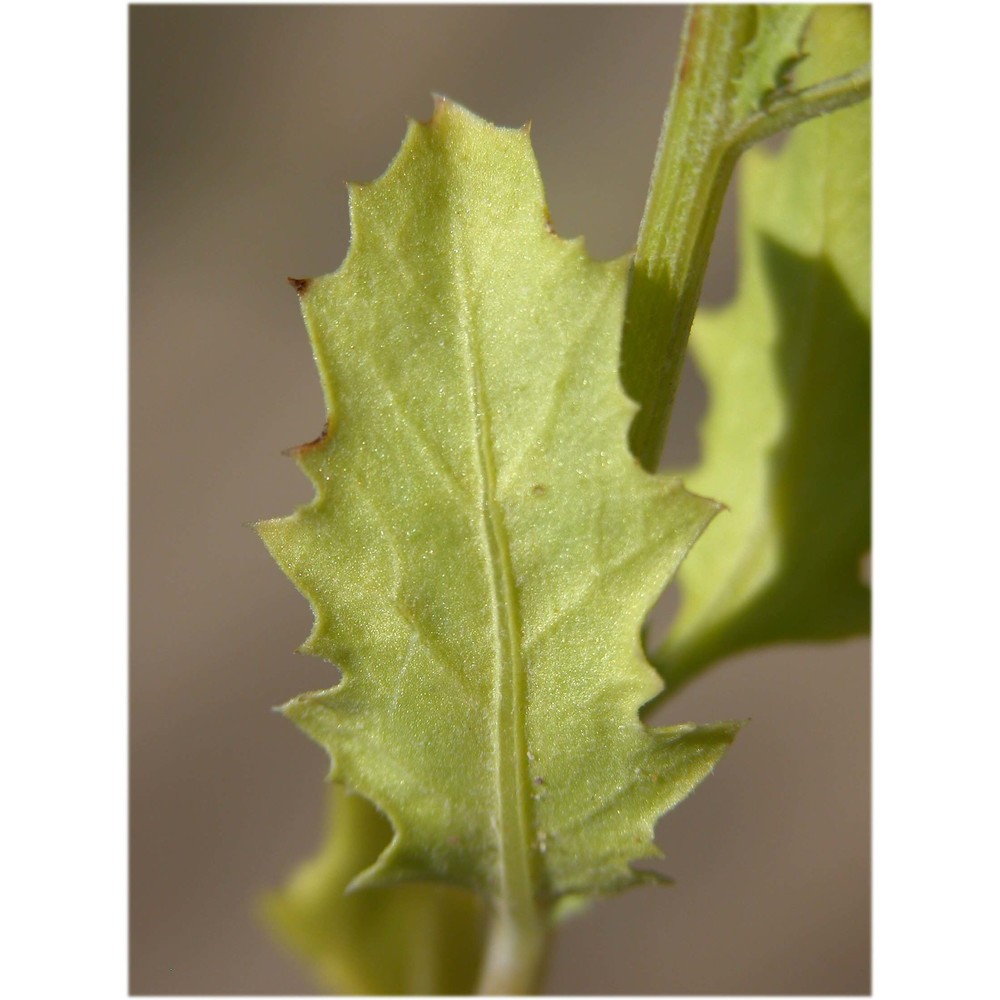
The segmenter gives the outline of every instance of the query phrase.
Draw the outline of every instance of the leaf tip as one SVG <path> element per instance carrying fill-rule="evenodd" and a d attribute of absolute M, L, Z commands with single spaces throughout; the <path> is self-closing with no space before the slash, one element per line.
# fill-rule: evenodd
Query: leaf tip
<path fill-rule="evenodd" d="M 304 296 L 308 290 L 312 282 L 312 278 L 303 278 L 287 277 L 288 284 L 295 289 L 300 298 Z"/>
<path fill-rule="evenodd" d="M 449 102 L 447 96 L 437 92 L 432 92 L 433 104 L 433 109 L 431 117 L 425 124 L 431 125 L 440 119 L 447 111 L 447 107 Z"/>
<path fill-rule="evenodd" d="M 275 519 L 264 519 L 248 522 L 246 526 L 252 529 L 265 544 L 268 544 L 268 539 L 274 530 L 275 525 L 275 521 L 281 520 L 279 517 Z"/>
<path fill-rule="evenodd" d="M 734 741 L 736 737 L 743 728 L 752 721 L 751 716 L 743 719 L 731 720 L 725 723 L 720 723 L 719 726 L 727 735 L 730 743 Z"/>
<path fill-rule="evenodd" d="M 455 115 L 463 115 L 472 119 L 479 120 L 477 116 L 446 95 L 436 92 L 432 92 L 433 106 L 431 117 L 426 121 L 416 123 L 422 127 L 431 128 L 439 127 L 448 117 Z"/>

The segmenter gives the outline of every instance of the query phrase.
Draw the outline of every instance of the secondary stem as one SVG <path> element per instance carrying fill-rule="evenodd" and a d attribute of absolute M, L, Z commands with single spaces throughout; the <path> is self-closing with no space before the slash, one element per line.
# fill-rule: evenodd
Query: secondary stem
<path fill-rule="evenodd" d="M 836 110 L 870 97 L 872 81 L 870 63 L 850 73 L 821 83 L 798 92 L 775 99 L 766 109 L 753 116 L 739 126 L 732 135 L 732 142 L 741 151 L 785 129 L 822 114 Z"/>

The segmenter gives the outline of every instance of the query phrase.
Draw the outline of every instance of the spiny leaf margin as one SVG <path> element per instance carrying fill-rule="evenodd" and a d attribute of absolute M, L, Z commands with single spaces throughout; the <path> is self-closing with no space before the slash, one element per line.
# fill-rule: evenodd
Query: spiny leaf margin
<path fill-rule="evenodd" d="M 297 283 L 329 410 L 326 432 L 294 455 L 317 489 L 316 498 L 291 516 L 256 526 L 271 553 L 313 606 L 316 623 L 303 649 L 339 665 L 344 678 L 336 688 L 295 698 L 283 711 L 331 754 L 331 775 L 377 804 L 395 828 L 392 842 L 354 885 L 390 884 L 403 879 L 441 879 L 500 899 L 519 863 L 540 899 L 611 892 L 645 879 L 631 862 L 659 854 L 652 842 L 653 823 L 704 779 L 732 740 L 739 725 L 645 727 L 637 712 L 661 687 L 640 646 L 639 626 L 666 582 L 719 507 L 673 480 L 645 473 L 627 451 L 626 432 L 635 409 L 617 382 L 618 353 L 628 261 L 593 262 L 579 240 L 564 241 L 552 234 L 527 130 L 497 129 L 451 102 L 439 100 L 430 123 L 410 123 L 401 151 L 378 182 L 351 188 L 352 247 L 336 274 Z"/>

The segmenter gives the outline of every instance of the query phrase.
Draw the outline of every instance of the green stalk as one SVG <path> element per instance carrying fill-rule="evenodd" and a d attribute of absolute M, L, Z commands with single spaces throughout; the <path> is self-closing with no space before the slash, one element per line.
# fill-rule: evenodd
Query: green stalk
<path fill-rule="evenodd" d="M 761 27 L 761 5 L 694 5 L 688 12 L 675 79 L 658 146 L 636 250 L 623 330 L 622 379 L 626 391 L 641 407 L 630 429 L 630 447 L 644 468 L 654 472 L 660 460 L 691 329 L 724 196 L 740 154 L 751 145 L 807 119 L 856 103 L 871 95 L 871 75 L 869 66 L 798 92 L 777 91 L 772 95 L 760 95 L 762 106 L 748 109 L 736 97 L 736 82 L 745 76 L 779 78 L 782 72 L 780 49 L 750 46 Z"/>
<path fill-rule="evenodd" d="M 656 156 L 644 214 L 640 228 L 625 316 L 622 355 L 622 374 L 625 390 L 641 407 L 629 431 L 632 451 L 647 470 L 655 470 L 661 453 L 695 311 L 724 194 L 738 155 L 727 139 L 731 126 L 726 112 L 732 82 L 740 73 L 743 50 L 754 34 L 755 14 L 754 6 L 695 6 L 688 11 L 678 64 Z"/>

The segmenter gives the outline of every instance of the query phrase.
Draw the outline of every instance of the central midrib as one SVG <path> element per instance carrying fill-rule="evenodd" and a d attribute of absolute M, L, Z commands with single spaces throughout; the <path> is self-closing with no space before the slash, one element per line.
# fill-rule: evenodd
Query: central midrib
<path fill-rule="evenodd" d="M 530 778 L 528 772 L 526 721 L 526 671 L 522 652 L 519 602 L 503 509 L 497 494 L 496 463 L 481 359 L 469 312 L 469 301 L 460 288 L 460 314 L 472 386 L 478 471 L 480 475 L 482 530 L 487 545 L 495 640 L 496 782 L 499 817 L 498 830 L 499 887 L 501 901 L 515 925 L 535 924 L 536 916 L 533 865 L 533 830 L 530 813 Z"/>

